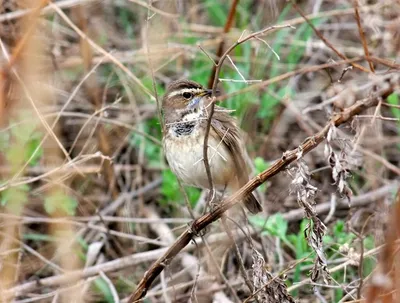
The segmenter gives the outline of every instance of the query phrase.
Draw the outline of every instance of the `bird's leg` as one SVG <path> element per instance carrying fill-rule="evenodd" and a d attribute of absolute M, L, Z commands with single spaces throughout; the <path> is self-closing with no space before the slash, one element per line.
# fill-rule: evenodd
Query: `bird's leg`
<path fill-rule="evenodd" d="M 206 213 L 208 209 L 212 210 L 214 208 L 215 200 L 217 196 L 217 193 L 215 188 L 211 189 L 213 190 L 209 190 L 207 198 L 206 206 L 204 210 Z"/>
<path fill-rule="evenodd" d="M 219 205 L 221 201 L 222 201 L 226 191 L 227 186 L 225 183 L 224 189 L 218 193 L 215 189 L 209 193 L 209 202 L 210 210 L 212 210 Z M 210 198 L 211 195 L 211 200 Z"/>

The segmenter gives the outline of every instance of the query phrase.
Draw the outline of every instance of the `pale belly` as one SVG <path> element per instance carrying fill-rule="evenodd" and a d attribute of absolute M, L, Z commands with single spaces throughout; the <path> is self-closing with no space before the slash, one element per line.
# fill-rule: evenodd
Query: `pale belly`
<path fill-rule="evenodd" d="M 171 169 L 178 178 L 186 185 L 202 188 L 209 188 L 209 183 L 203 159 L 203 154 L 204 132 L 196 128 L 191 135 L 177 137 L 172 135 L 164 138 L 164 151 L 168 162 Z M 208 157 L 214 185 L 217 190 L 224 190 L 227 185 L 229 187 L 228 181 L 234 180 L 235 169 L 233 161 L 228 151 L 223 143 L 209 136 L 208 145 Z"/>

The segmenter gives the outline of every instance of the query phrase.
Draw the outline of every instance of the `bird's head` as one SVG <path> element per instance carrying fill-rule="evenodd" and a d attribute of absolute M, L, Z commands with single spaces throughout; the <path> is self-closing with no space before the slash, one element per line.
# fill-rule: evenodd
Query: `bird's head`
<path fill-rule="evenodd" d="M 202 106 L 204 106 L 205 101 L 208 100 L 211 95 L 211 90 L 205 88 L 201 85 L 193 81 L 187 80 L 177 80 L 168 85 L 166 92 L 163 98 L 162 105 L 164 113 L 167 113 L 172 111 L 179 112 L 189 112 L 196 111 Z"/>

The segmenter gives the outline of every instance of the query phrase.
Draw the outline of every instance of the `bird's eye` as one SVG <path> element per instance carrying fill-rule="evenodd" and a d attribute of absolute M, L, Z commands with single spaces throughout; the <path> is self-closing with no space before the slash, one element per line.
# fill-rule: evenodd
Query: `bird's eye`
<path fill-rule="evenodd" d="M 192 93 L 188 92 L 184 92 L 183 95 L 184 98 L 187 99 L 191 99 L 192 97 Z"/>

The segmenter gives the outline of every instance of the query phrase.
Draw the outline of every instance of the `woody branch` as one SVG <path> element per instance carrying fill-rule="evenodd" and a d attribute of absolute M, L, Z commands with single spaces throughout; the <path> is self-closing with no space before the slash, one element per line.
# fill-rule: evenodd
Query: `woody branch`
<path fill-rule="evenodd" d="M 319 145 L 324 139 L 331 127 L 337 127 L 349 121 L 356 115 L 369 108 L 377 105 L 380 100 L 384 100 L 395 91 L 399 89 L 400 82 L 395 83 L 391 83 L 367 98 L 358 101 L 353 105 L 334 115 L 319 132 L 305 140 L 304 143 L 295 149 L 285 152 L 280 159 L 275 161 L 270 167 L 256 176 L 234 194 L 225 199 L 215 209 L 195 220 L 191 226 L 183 233 L 167 251 L 167 252 L 154 263 L 145 274 L 134 293 L 131 296 L 128 302 L 131 303 L 137 302 L 143 298 L 154 281 L 163 270 L 183 248 L 189 244 L 192 239 L 214 221 L 218 220 L 229 209 L 241 200 L 241 198 L 250 193 L 269 179 L 276 175 L 297 159 L 297 153 L 301 150 L 303 155 L 308 153 Z"/>

